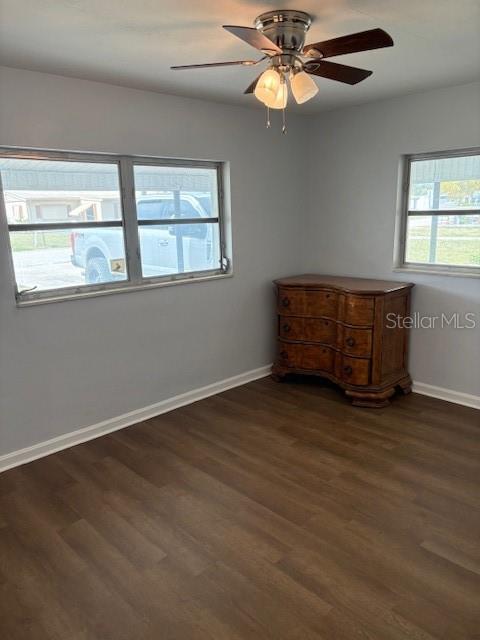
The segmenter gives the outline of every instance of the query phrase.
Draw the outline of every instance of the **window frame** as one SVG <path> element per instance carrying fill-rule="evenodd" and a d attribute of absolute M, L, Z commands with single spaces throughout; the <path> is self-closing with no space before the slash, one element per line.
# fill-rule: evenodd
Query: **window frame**
<path fill-rule="evenodd" d="M 0 147 L 0 158 L 8 158 L 38 160 L 53 160 L 65 162 L 76 162 L 114 164 L 118 166 L 119 192 L 121 216 L 119 220 L 90 222 L 76 222 L 12 224 L 5 220 L 8 232 L 11 269 L 13 276 L 17 306 L 27 306 L 43 303 L 97 296 L 128 291 L 145 289 L 228 277 L 232 275 L 231 260 L 227 243 L 224 186 L 226 166 L 224 162 L 200 160 L 176 159 L 153 156 L 121 155 L 117 154 L 19 148 L 13 147 Z M 16 280 L 10 236 L 11 231 L 82 229 L 96 227 L 114 227 L 123 229 L 125 256 L 125 280 L 98 284 L 86 284 L 39 291 L 19 291 Z M 174 219 L 163 221 L 138 220 L 135 194 L 134 165 L 151 165 L 164 167 L 197 168 L 215 169 L 217 185 L 218 216 L 191 219 Z M 219 235 L 220 268 L 146 277 L 142 275 L 139 232 L 141 226 L 152 224 L 166 224 L 170 226 L 191 223 L 199 224 L 218 223 Z M 3 210 L 3 187 L 0 174 L 0 195 Z"/>
<path fill-rule="evenodd" d="M 470 277 L 480 277 L 480 266 L 410 262 L 406 260 L 407 234 L 408 216 L 429 216 L 458 215 L 460 211 L 462 215 L 480 215 L 480 209 L 411 210 L 409 209 L 411 164 L 415 161 L 438 159 L 445 159 L 459 157 L 480 155 L 480 147 L 463 149 L 402 155 L 399 176 L 399 183 L 394 245 L 394 259 L 393 270 L 431 274 Z"/>

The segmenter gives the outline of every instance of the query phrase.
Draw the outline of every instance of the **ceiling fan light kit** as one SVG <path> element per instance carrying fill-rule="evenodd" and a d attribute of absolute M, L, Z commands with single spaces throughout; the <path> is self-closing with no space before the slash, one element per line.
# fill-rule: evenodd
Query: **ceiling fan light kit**
<path fill-rule="evenodd" d="M 392 38 L 384 31 L 378 28 L 311 44 L 305 45 L 305 38 L 312 22 L 312 17 L 305 12 L 293 10 L 274 10 L 262 14 L 254 20 L 254 27 L 223 25 L 226 30 L 263 53 L 263 57 L 258 60 L 249 60 L 177 66 L 171 68 L 175 70 L 229 66 L 233 65 L 254 66 L 268 59 L 268 68 L 251 83 L 244 93 L 253 95 L 267 107 L 267 127 L 270 126 L 268 109 L 283 109 L 283 124 L 282 131 L 286 132 L 285 119 L 285 110 L 288 99 L 288 81 L 296 103 L 302 104 L 313 98 L 318 92 L 318 87 L 311 76 L 317 76 L 351 85 L 357 84 L 371 75 L 370 71 L 327 61 L 326 58 L 363 51 L 393 46 Z"/>
<path fill-rule="evenodd" d="M 280 74 L 273 68 L 269 68 L 261 74 L 257 82 L 254 90 L 254 94 L 256 98 L 267 106 L 273 108 L 273 105 L 277 99 L 277 94 L 279 90 L 281 82 Z"/>
<path fill-rule="evenodd" d="M 311 77 L 304 71 L 300 71 L 298 72 L 293 72 L 290 78 L 290 84 L 293 96 L 298 104 L 302 104 L 312 98 L 318 93 L 319 89 L 318 87 Z"/>
<path fill-rule="evenodd" d="M 288 90 L 285 76 L 279 73 L 273 68 L 269 68 L 261 75 L 256 84 L 254 91 L 254 96 L 267 107 L 273 109 L 285 109 L 288 98 Z"/>

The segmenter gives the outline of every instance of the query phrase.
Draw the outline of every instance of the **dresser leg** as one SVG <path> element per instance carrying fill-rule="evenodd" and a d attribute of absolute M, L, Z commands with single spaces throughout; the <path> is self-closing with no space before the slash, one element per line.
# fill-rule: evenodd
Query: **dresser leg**
<path fill-rule="evenodd" d="M 380 392 L 376 392 L 347 390 L 345 391 L 346 395 L 350 398 L 354 406 L 374 408 L 381 408 L 389 405 L 389 398 L 395 394 L 395 387 L 391 387 Z"/>
<path fill-rule="evenodd" d="M 398 383 L 398 386 L 401 390 L 404 395 L 407 395 L 412 392 L 412 382 L 410 376 L 408 376 L 408 377 L 402 380 Z"/>
<path fill-rule="evenodd" d="M 272 367 L 271 375 L 271 379 L 275 381 L 276 382 L 280 382 L 284 381 L 287 374 L 287 372 L 280 368 L 274 365 Z"/>

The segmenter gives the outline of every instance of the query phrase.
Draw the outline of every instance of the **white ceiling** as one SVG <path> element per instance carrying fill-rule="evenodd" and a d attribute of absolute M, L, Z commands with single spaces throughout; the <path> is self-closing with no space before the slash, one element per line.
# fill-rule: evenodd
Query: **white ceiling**
<path fill-rule="evenodd" d="M 139 88 L 224 102 L 255 106 L 258 102 L 251 96 L 244 96 L 243 91 L 258 72 L 258 68 L 237 67 L 175 72 L 169 69 L 169 65 L 231 60 L 255 57 L 255 50 L 222 29 L 221 24 L 252 25 L 254 18 L 263 11 L 281 7 L 307 11 L 315 18 L 306 42 L 313 42 L 380 26 L 390 33 L 396 45 L 392 48 L 334 58 L 339 62 L 373 70 L 373 76 L 354 87 L 318 78 L 320 90 L 315 99 L 297 109 L 306 113 L 444 86 L 464 83 L 480 77 L 480 0 L 299 0 L 292 2 L 241 0 L 53 0 L 0 0 L 0 64 L 101 81 Z"/>

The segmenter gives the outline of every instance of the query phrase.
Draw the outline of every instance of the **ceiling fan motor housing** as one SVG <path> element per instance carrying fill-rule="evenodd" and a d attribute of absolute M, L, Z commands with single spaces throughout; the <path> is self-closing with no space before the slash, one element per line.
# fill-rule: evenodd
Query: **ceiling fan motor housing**
<path fill-rule="evenodd" d="M 304 46 L 306 34 L 311 24 L 312 20 L 311 16 L 305 12 L 293 10 L 276 10 L 263 13 L 256 18 L 254 22 L 255 27 L 285 52 L 300 53 Z"/>

